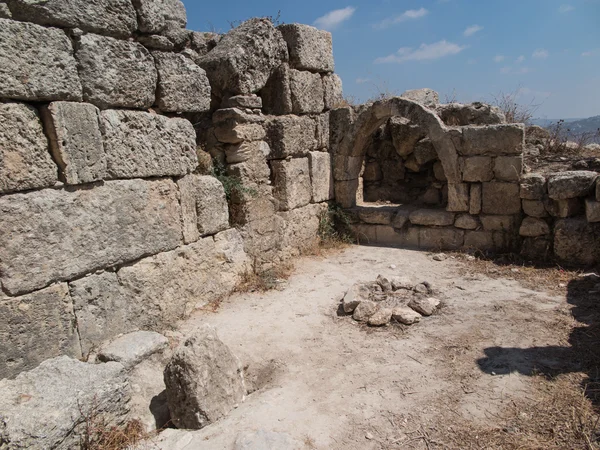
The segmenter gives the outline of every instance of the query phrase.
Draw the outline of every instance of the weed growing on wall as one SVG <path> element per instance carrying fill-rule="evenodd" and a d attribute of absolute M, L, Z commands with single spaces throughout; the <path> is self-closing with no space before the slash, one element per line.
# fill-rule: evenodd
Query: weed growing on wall
<path fill-rule="evenodd" d="M 211 174 L 220 181 L 224 188 L 228 203 L 230 203 L 233 197 L 241 197 L 245 194 L 254 197 L 258 195 L 256 190 L 243 185 L 243 184 L 239 178 L 232 176 L 228 174 L 225 165 L 217 160 L 214 160 L 212 169 L 211 170 Z"/>
<path fill-rule="evenodd" d="M 349 216 L 338 204 L 331 202 L 327 210 L 320 215 L 318 233 L 321 245 L 325 247 L 334 247 L 343 244 L 349 244 L 355 242 L 351 230 L 351 222 Z"/>

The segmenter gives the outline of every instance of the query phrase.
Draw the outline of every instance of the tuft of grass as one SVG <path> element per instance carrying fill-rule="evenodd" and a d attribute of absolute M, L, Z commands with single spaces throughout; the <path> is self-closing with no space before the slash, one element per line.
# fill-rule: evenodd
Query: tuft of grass
<path fill-rule="evenodd" d="M 294 264 L 287 262 L 278 264 L 268 269 L 257 271 L 249 271 L 242 274 L 241 279 L 234 291 L 240 293 L 253 292 L 264 292 L 272 290 L 279 289 L 286 280 L 290 277 L 294 269 Z"/>
<path fill-rule="evenodd" d="M 258 195 L 256 190 L 243 185 L 242 181 L 237 177 L 229 175 L 224 164 L 217 160 L 214 160 L 211 170 L 211 175 L 218 179 L 222 184 L 224 188 L 226 196 L 228 202 L 231 202 L 233 196 L 242 197 L 246 194 L 254 197 Z"/>
<path fill-rule="evenodd" d="M 323 211 L 319 218 L 318 236 L 320 241 L 320 246 L 324 248 L 335 248 L 356 242 L 351 232 L 351 225 L 350 218 L 346 212 L 336 203 L 331 203 L 326 211 Z"/>

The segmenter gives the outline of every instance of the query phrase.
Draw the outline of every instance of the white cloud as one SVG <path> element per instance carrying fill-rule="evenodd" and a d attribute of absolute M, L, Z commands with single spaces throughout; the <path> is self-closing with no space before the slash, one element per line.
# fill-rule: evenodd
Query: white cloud
<path fill-rule="evenodd" d="M 549 54 L 549 52 L 545 49 L 537 49 L 537 50 L 533 52 L 532 57 L 538 59 L 544 59 L 548 58 Z"/>
<path fill-rule="evenodd" d="M 484 27 L 477 25 L 472 25 L 465 29 L 464 33 L 463 31 L 464 36 L 469 37 L 484 29 Z"/>
<path fill-rule="evenodd" d="M 600 49 L 596 49 L 594 50 L 586 51 L 582 53 L 581 54 L 582 57 L 589 57 L 594 56 L 598 54 L 600 54 Z"/>
<path fill-rule="evenodd" d="M 355 7 L 348 6 L 348 7 L 341 9 L 334 10 L 320 17 L 314 21 L 314 25 L 318 28 L 330 31 L 338 27 L 342 23 L 347 20 L 350 19 L 356 10 Z"/>
<path fill-rule="evenodd" d="M 369 78 L 358 78 L 354 81 L 358 84 L 363 84 L 367 83 L 371 81 Z"/>
<path fill-rule="evenodd" d="M 504 61 L 505 57 L 502 55 L 496 55 L 493 60 L 495 61 L 493 62 L 499 63 L 503 61 Z"/>
<path fill-rule="evenodd" d="M 521 55 L 514 61 L 519 64 L 525 61 L 525 56 L 523 55 Z"/>
<path fill-rule="evenodd" d="M 417 10 L 408 10 L 401 14 L 395 17 L 388 18 L 375 25 L 375 28 L 386 28 L 393 25 L 406 21 L 418 19 L 426 16 L 429 12 L 426 8 L 421 8 Z"/>
<path fill-rule="evenodd" d="M 467 46 L 460 46 L 456 44 L 443 40 L 436 43 L 430 44 L 422 44 L 418 49 L 406 48 L 408 47 L 400 48 L 396 53 L 383 57 L 377 58 L 374 63 L 402 63 L 408 61 L 418 61 L 433 60 L 448 56 L 457 54 L 464 50 Z"/>
<path fill-rule="evenodd" d="M 560 6 L 559 11 L 561 13 L 567 13 L 572 11 L 575 9 L 572 5 L 568 4 L 564 4 Z"/>

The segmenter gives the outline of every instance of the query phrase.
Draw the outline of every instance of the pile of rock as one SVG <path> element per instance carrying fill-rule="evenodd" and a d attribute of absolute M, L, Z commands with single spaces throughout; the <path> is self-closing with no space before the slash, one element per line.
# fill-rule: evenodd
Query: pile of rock
<path fill-rule="evenodd" d="M 406 325 L 411 325 L 419 322 L 423 316 L 431 316 L 439 309 L 441 301 L 433 297 L 433 289 L 427 281 L 416 284 L 404 277 L 387 278 L 379 274 L 375 283 L 356 283 L 346 293 L 342 301 L 343 310 L 347 314 L 352 314 L 353 319 L 359 322 L 365 322 L 372 326 L 384 326 L 393 321 Z"/>

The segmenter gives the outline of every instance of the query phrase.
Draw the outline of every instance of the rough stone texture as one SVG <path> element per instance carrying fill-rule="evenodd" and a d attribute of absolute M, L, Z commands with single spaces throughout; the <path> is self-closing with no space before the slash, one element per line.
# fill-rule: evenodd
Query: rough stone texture
<path fill-rule="evenodd" d="M 416 124 L 412 123 L 409 119 L 401 117 L 392 117 L 389 121 L 390 132 L 394 146 L 398 154 L 403 157 L 407 156 L 412 153 L 417 142 L 426 136 L 426 131 Z"/>
<path fill-rule="evenodd" d="M 415 297 L 409 302 L 408 306 L 417 312 L 425 316 L 430 316 L 436 311 L 440 304 L 440 300 L 433 298 L 421 298 Z"/>
<path fill-rule="evenodd" d="M 506 118 L 499 108 L 494 106 L 489 105 L 478 102 L 469 104 L 449 103 L 450 104 L 441 105 L 437 108 L 437 112 L 445 124 L 451 126 L 484 125 L 502 124 L 506 123 Z"/>
<path fill-rule="evenodd" d="M 418 228 L 419 242 L 419 247 L 423 249 L 438 250 L 455 250 L 461 248 L 464 242 L 464 231 L 452 228 Z"/>
<path fill-rule="evenodd" d="M 543 218 L 549 216 L 544 205 L 544 202 L 540 200 L 532 200 L 522 199 L 522 205 L 523 211 L 529 216 L 539 218 Z"/>
<path fill-rule="evenodd" d="M 291 68 L 290 73 L 290 83 L 292 106 L 292 112 L 295 114 L 320 114 L 324 109 L 324 95 L 323 83 L 320 75 L 305 71 L 299 71 Z"/>
<path fill-rule="evenodd" d="M 511 232 L 515 229 L 516 225 L 516 221 L 514 216 L 504 215 L 480 215 L 479 218 L 483 226 L 484 230 L 489 231 L 506 231 Z"/>
<path fill-rule="evenodd" d="M 431 89 L 426 88 L 422 89 L 408 90 L 401 94 L 401 97 L 417 102 L 427 107 L 431 108 L 435 108 L 439 103 L 439 94 L 435 91 Z"/>
<path fill-rule="evenodd" d="M 297 257 L 304 252 L 313 251 L 318 246 L 319 242 L 318 232 L 322 214 L 327 211 L 327 203 L 309 205 L 289 211 L 283 212 L 278 214 L 284 221 L 281 234 L 281 253 L 283 258 Z"/>
<path fill-rule="evenodd" d="M 140 31 L 147 33 L 165 33 L 169 26 L 174 25 L 180 28 L 185 28 L 187 21 L 186 9 L 183 3 L 179 0 L 133 0 L 133 4 L 135 5 L 137 12 Z"/>
<path fill-rule="evenodd" d="M 537 238 L 524 238 L 522 243 L 521 248 L 520 254 L 526 258 L 533 260 L 543 261 L 547 261 L 547 259 L 553 255 L 551 249 L 552 245 L 550 239 L 543 237 L 539 237 Z"/>
<path fill-rule="evenodd" d="M 519 232 L 520 236 L 529 237 L 535 237 L 542 236 L 550 234 L 550 228 L 544 220 L 528 217 L 523 220 Z"/>
<path fill-rule="evenodd" d="M 463 141 L 460 151 L 464 156 L 483 155 L 495 156 L 500 155 L 517 155 L 522 153 L 524 144 L 525 131 L 523 124 L 502 124 L 500 125 L 492 125 L 484 127 L 472 126 L 468 126 L 463 129 Z"/>
<path fill-rule="evenodd" d="M 455 214 L 453 213 L 442 210 L 435 210 L 421 209 L 415 211 L 410 214 L 409 218 L 412 224 L 418 225 L 431 226 L 448 226 L 453 224 L 455 219 Z"/>
<path fill-rule="evenodd" d="M 330 147 L 330 112 L 328 111 L 316 117 L 315 121 L 316 125 L 316 129 L 317 149 L 328 152 Z"/>
<path fill-rule="evenodd" d="M 414 149 L 413 154 L 418 165 L 423 165 L 436 159 L 437 159 L 437 152 L 430 139 L 426 138 L 421 140 L 416 144 Z"/>
<path fill-rule="evenodd" d="M 507 215 L 520 213 L 521 209 L 521 203 L 519 195 L 519 184 L 497 182 L 483 183 L 482 194 L 482 212 L 486 214 L 502 214 Z"/>
<path fill-rule="evenodd" d="M 238 108 L 261 109 L 263 105 L 262 98 L 254 94 L 250 95 L 238 95 L 230 97 L 224 101 L 224 107 L 229 108 Z"/>
<path fill-rule="evenodd" d="M 360 283 L 356 283 L 348 290 L 344 296 L 342 303 L 343 308 L 345 313 L 349 314 L 353 312 L 359 304 L 363 301 L 369 300 L 370 290 L 368 286 L 364 284 Z"/>
<path fill-rule="evenodd" d="M 65 354 L 78 358 L 81 357 L 81 349 L 75 326 L 75 317 L 73 313 L 73 307 L 66 284 L 59 284 L 17 298 L 0 297 L 0 315 L 3 319 L 0 323 L 0 379 L 14 376 L 23 371 L 31 369 L 46 359 Z M 3 410 L 0 406 L 0 417 Z"/>
<path fill-rule="evenodd" d="M 172 118 L 140 111 L 108 110 L 100 112 L 101 124 L 104 139 L 104 145 L 107 161 L 108 176 L 112 178 L 122 178 L 168 176 L 179 176 L 192 172 L 197 167 L 198 163 L 196 152 L 196 136 L 193 126 L 188 120 L 179 118 Z"/>
<path fill-rule="evenodd" d="M 214 49 L 198 61 L 200 66 L 206 70 L 212 88 L 221 94 L 227 92 L 233 95 L 256 93 L 264 87 L 272 72 L 288 59 L 287 46 L 281 35 L 268 20 L 255 18 L 245 22 L 238 27 L 230 31 L 222 38 Z"/>
<path fill-rule="evenodd" d="M 535 200 L 541 200 L 545 197 L 546 193 L 546 179 L 543 175 L 539 174 L 526 174 L 521 177 L 520 186 L 520 196 L 522 199 Z"/>
<path fill-rule="evenodd" d="M 96 415 L 104 419 L 107 427 L 123 425 L 129 410 L 130 388 L 123 366 L 115 362 L 99 365 L 88 364 L 65 356 L 61 356 L 44 362 L 32 371 L 21 373 L 15 380 L 0 380 L 0 395 L 2 402 L 0 409 L 0 441 L 5 449 L 71 449 L 78 448 L 86 433 L 85 417 Z"/>
<path fill-rule="evenodd" d="M 224 187 L 217 179 L 211 176 L 205 176 L 192 174 L 184 177 L 177 181 L 180 193 L 180 199 L 182 211 L 184 243 L 196 242 L 200 237 L 217 233 L 229 228 L 229 212 Z"/>
<path fill-rule="evenodd" d="M 523 160 L 522 156 L 512 157 L 500 156 L 495 158 L 494 163 L 494 175 L 496 179 L 501 181 L 518 182 L 521 176 L 523 168 Z"/>
<path fill-rule="evenodd" d="M 465 212 L 469 211 L 470 207 L 469 194 L 470 191 L 468 183 L 448 183 L 448 201 L 447 210 L 454 212 Z"/>
<path fill-rule="evenodd" d="M 179 428 L 200 429 L 224 417 L 245 398 L 245 386 L 241 363 L 231 351 L 218 337 L 216 330 L 208 324 L 204 324 L 193 332 L 176 350 L 164 372 L 167 399 L 173 423 Z"/>
<path fill-rule="evenodd" d="M 422 316 L 419 313 L 408 307 L 398 307 L 393 309 L 392 314 L 392 319 L 396 321 L 405 325 L 411 325 L 420 322 Z"/>
<path fill-rule="evenodd" d="M 557 200 L 562 200 L 584 196 L 588 195 L 595 186 L 596 179 L 598 178 L 598 173 L 589 171 L 569 171 L 560 173 L 550 176 L 548 183 L 548 193 L 550 198 Z"/>
<path fill-rule="evenodd" d="M 44 134 L 41 121 L 35 108 L 21 103 L 0 103 L 0 194 L 23 190 L 40 188 L 54 185 L 58 180 L 56 167 L 50 155 L 47 138 Z"/>
<path fill-rule="evenodd" d="M 343 92 L 342 81 L 340 77 L 336 74 L 328 74 L 323 76 L 324 99 L 324 103 L 325 109 L 331 109 L 335 108 L 342 103 L 343 99 Z"/>
<path fill-rule="evenodd" d="M 570 218 L 556 221 L 554 232 L 554 253 L 559 259 L 568 264 L 579 265 L 591 265 L 598 262 L 600 255 L 600 226 L 588 223 L 585 218 Z"/>
<path fill-rule="evenodd" d="M 475 156 L 462 159 L 463 167 L 463 180 L 469 182 L 479 182 L 490 181 L 494 176 L 492 168 L 492 158 L 484 156 Z"/>
<path fill-rule="evenodd" d="M 311 200 L 312 193 L 308 158 L 297 158 L 293 159 L 272 161 L 272 168 L 274 179 L 274 196 L 279 202 L 279 210 L 285 211 L 307 205 Z"/>
<path fill-rule="evenodd" d="M 214 128 L 215 136 L 221 143 L 238 144 L 245 141 L 256 141 L 264 139 L 266 137 L 266 133 L 262 125 L 257 123 L 238 123 L 234 120 L 230 120 L 219 124 Z"/>
<path fill-rule="evenodd" d="M 98 108 L 91 104 L 72 102 L 53 102 L 48 107 L 41 110 L 46 130 L 50 140 L 50 148 L 54 158 L 59 167 L 59 177 L 65 184 L 74 184 L 89 183 L 104 179 L 107 174 L 106 159 L 100 127 Z"/>
<path fill-rule="evenodd" d="M 479 228 L 480 224 L 476 217 L 468 214 L 460 214 L 457 218 L 454 224 L 455 227 L 462 229 L 473 230 Z"/>
<path fill-rule="evenodd" d="M 360 322 L 367 322 L 371 316 L 373 316 L 377 312 L 379 308 L 378 304 L 374 302 L 369 300 L 365 300 L 360 303 L 354 310 L 353 315 L 353 319 Z"/>
<path fill-rule="evenodd" d="M 286 24 L 278 26 L 278 28 L 287 44 L 289 52 L 291 68 L 316 72 L 334 72 L 334 62 L 332 46 L 332 38 L 331 33 L 306 25 L 300 24 Z"/>
<path fill-rule="evenodd" d="M 378 206 L 369 207 L 358 207 L 358 216 L 361 222 L 371 224 L 375 224 L 388 225 L 392 224 L 392 220 L 396 214 L 396 208 L 392 207 Z M 397 227 L 402 229 L 402 226 Z"/>
<path fill-rule="evenodd" d="M 441 162 L 437 161 L 436 161 L 433 167 L 434 173 L 436 180 L 441 181 L 447 181 L 447 176 L 446 178 Z"/>
<path fill-rule="evenodd" d="M 369 317 L 368 324 L 371 326 L 384 326 L 388 324 L 391 320 L 393 311 L 391 308 L 380 308 L 376 313 Z"/>
<path fill-rule="evenodd" d="M 306 116 L 302 117 L 288 115 L 274 118 L 265 123 L 265 127 L 267 131 L 267 140 L 272 151 L 268 158 L 277 159 L 282 159 L 291 156 L 302 156 L 307 155 L 309 151 L 317 149 L 315 134 L 316 126 L 315 121 L 311 118 Z"/>
<path fill-rule="evenodd" d="M 264 107 L 264 111 L 268 114 L 281 115 L 292 114 L 292 104 L 290 78 L 290 71 L 289 64 L 283 63 L 273 71 L 265 86 L 260 92 Z"/>
<path fill-rule="evenodd" d="M 480 214 L 482 206 L 482 184 L 471 184 L 470 190 L 469 213 L 473 215 L 477 215 Z"/>
<path fill-rule="evenodd" d="M 98 353 L 98 359 L 103 362 L 113 361 L 120 363 L 127 369 L 131 368 L 154 354 L 162 351 L 169 347 L 169 340 L 164 336 L 156 332 L 148 331 L 135 331 L 121 336 L 102 346 Z"/>
<path fill-rule="evenodd" d="M 0 18 L 8 18 L 8 19 L 12 18 L 12 14 L 9 9 L 7 3 L 6 5 L 6 0 L 1 0 L 0 3 Z"/>
<path fill-rule="evenodd" d="M 82 90 L 75 61 L 71 42 L 67 36 L 62 30 L 51 28 L 46 28 L 33 24 L 18 22 L 7 19 L 0 19 L 0 98 L 34 101 L 68 100 L 80 101 L 82 97 Z"/>
<path fill-rule="evenodd" d="M 230 176 L 234 176 L 238 178 L 243 182 L 265 182 L 269 179 L 270 171 L 266 158 L 270 152 L 270 148 L 266 142 L 262 141 L 257 141 L 253 142 L 244 142 L 240 144 L 227 146 L 225 148 L 227 162 L 231 165 L 227 166 L 227 171 Z M 235 198 L 235 191 L 231 196 Z"/>
<path fill-rule="evenodd" d="M 42 25 L 53 26 L 64 28 L 77 28 L 81 30 L 125 38 L 130 36 L 137 28 L 136 12 L 129 0 L 74 0 L 67 2 L 59 0 L 36 1 L 20 0 L 7 0 L 13 11 L 13 18 L 17 20 L 32 22 Z"/>
<path fill-rule="evenodd" d="M 79 75 L 83 88 L 83 97 L 85 101 L 92 103 L 103 109 L 111 107 L 146 109 L 154 104 L 157 79 L 157 73 L 154 60 L 148 50 L 140 44 L 92 34 L 87 34 L 79 37 L 76 54 Z"/>
<path fill-rule="evenodd" d="M 581 199 L 577 198 L 568 198 L 570 199 L 559 200 L 545 199 L 544 204 L 546 210 L 550 215 L 554 217 L 565 218 L 577 215 L 581 212 L 582 208 L 582 203 Z"/>
<path fill-rule="evenodd" d="M 485 251 L 490 251 L 497 250 L 494 239 L 493 233 L 488 231 L 466 231 L 465 233 L 464 248 L 467 249 Z"/>
<path fill-rule="evenodd" d="M 160 52 L 152 52 L 155 61 L 158 75 L 158 88 L 156 92 L 156 103 L 161 110 L 167 112 L 201 112 L 210 110 L 211 96 L 211 88 L 205 71 L 191 60 L 180 54 Z"/>
<path fill-rule="evenodd" d="M 591 199 L 587 199 L 585 204 L 586 210 L 586 217 L 588 222 L 600 222 L 600 202 Z"/>
<path fill-rule="evenodd" d="M 333 198 L 333 181 L 331 169 L 331 158 L 329 153 L 321 152 L 309 152 L 309 165 L 311 182 L 312 196 L 312 202 L 316 203 L 320 202 L 327 201 Z"/>
<path fill-rule="evenodd" d="M 16 194 L 0 198 L 0 228 L 5 232 L 0 234 L 0 279 L 5 290 L 14 295 L 42 288 L 54 281 L 65 280 L 102 268 L 133 260 L 142 256 L 169 250 L 181 243 L 180 211 L 176 185 L 171 181 L 128 180 L 111 182 L 88 189 L 75 191 L 55 190 L 43 190 L 34 195 Z M 57 252 L 57 242 L 62 250 Z"/>

